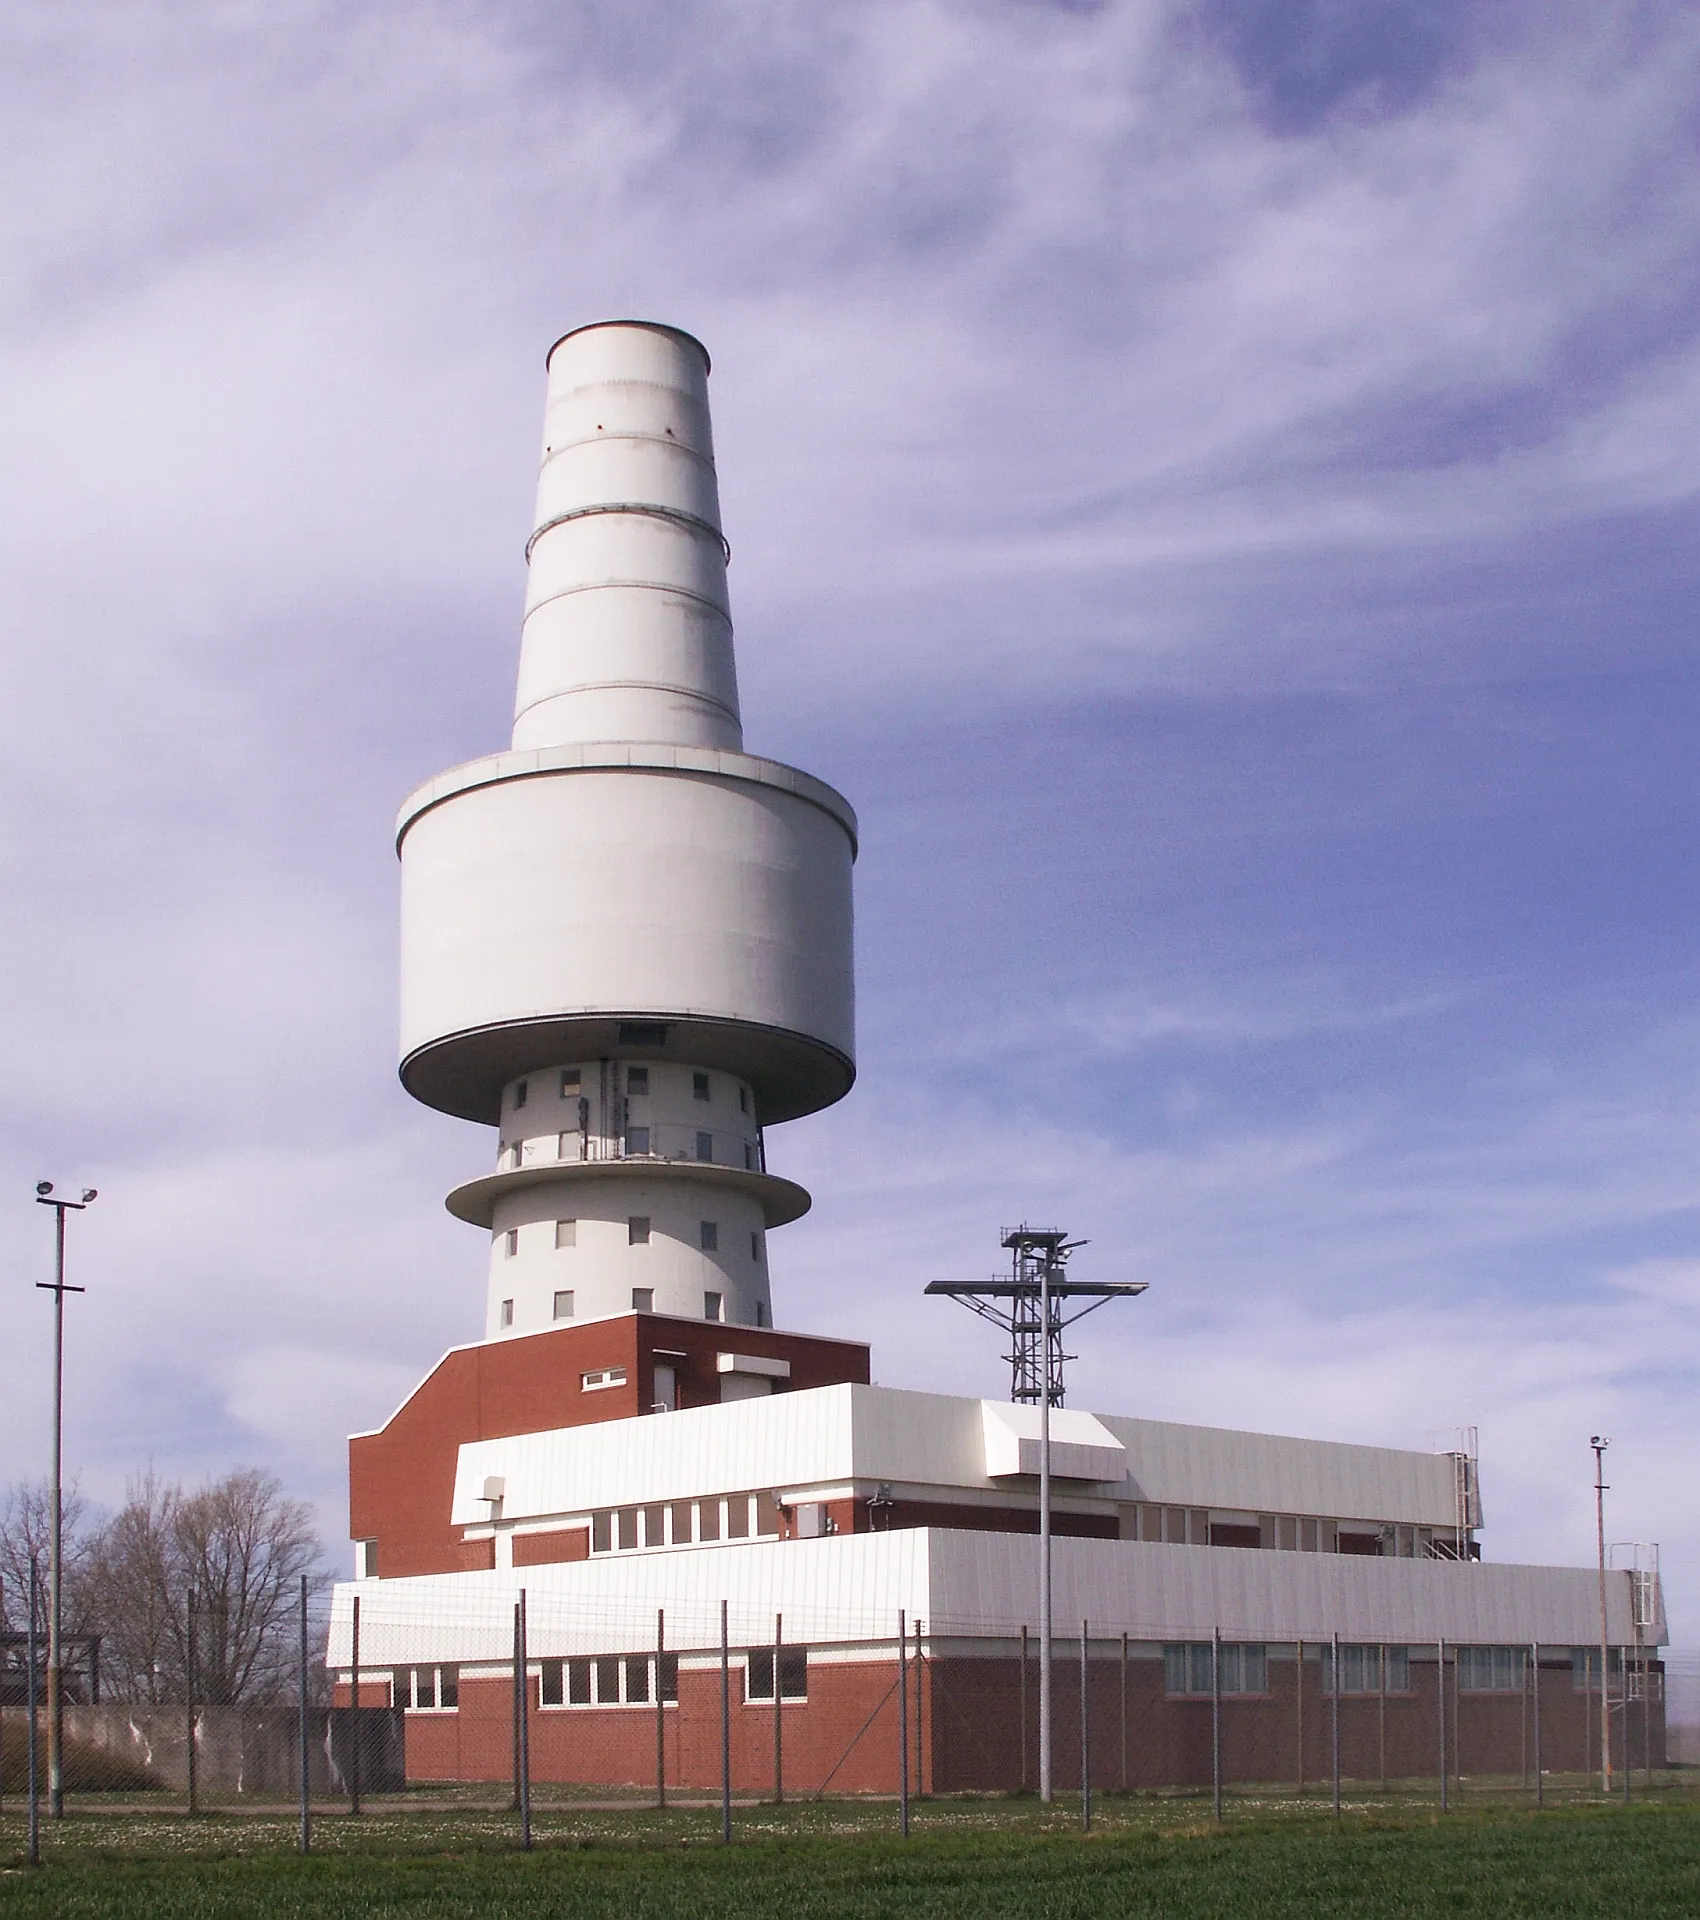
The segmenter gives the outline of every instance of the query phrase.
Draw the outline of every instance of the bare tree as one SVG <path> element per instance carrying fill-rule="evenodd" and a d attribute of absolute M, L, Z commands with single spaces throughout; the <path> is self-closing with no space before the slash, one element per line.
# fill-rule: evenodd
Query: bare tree
<path fill-rule="evenodd" d="M 210 1705 L 275 1699 L 295 1683 L 295 1612 L 303 1573 L 315 1595 L 327 1581 L 308 1506 L 284 1495 L 278 1479 L 260 1469 L 238 1469 L 194 1492 L 161 1480 L 151 1471 L 130 1484 L 123 1508 L 103 1526 L 94 1526 L 74 1492 L 64 1502 L 66 1631 L 101 1634 L 102 1691 L 110 1698 L 155 1703 L 183 1700 L 189 1688 L 189 1614 L 194 1610 L 194 1695 Z M 48 1512 L 45 1488 L 13 1487 L 0 1510 L 0 1619 L 15 1629 L 24 1622 L 32 1556 L 45 1589 Z"/>
<path fill-rule="evenodd" d="M 38 1608 L 44 1605 L 48 1581 L 51 1506 L 47 1482 L 12 1484 L 0 1502 L 0 1629 L 25 1631 L 28 1613 L 30 1569 L 33 1563 L 39 1585 Z M 61 1512 L 63 1550 L 62 1601 L 65 1630 L 71 1634 L 97 1630 L 96 1562 L 101 1531 L 73 1483 L 63 1490 Z"/>
<path fill-rule="evenodd" d="M 324 1584 L 319 1545 L 306 1503 L 284 1497 L 278 1479 L 257 1469 L 240 1469 L 195 1494 L 175 1498 L 168 1519 L 174 1572 L 185 1594 L 194 1593 L 197 1610 L 196 1688 L 199 1698 L 214 1705 L 275 1698 L 287 1692 L 296 1668 L 291 1635 L 302 1574 L 316 1587 Z"/>

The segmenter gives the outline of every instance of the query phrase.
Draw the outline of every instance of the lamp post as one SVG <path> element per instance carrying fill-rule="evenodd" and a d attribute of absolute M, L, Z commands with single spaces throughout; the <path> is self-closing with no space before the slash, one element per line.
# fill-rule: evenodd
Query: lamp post
<path fill-rule="evenodd" d="M 63 1762 L 62 1525 L 62 1432 L 64 1297 L 67 1292 L 84 1292 L 85 1288 L 68 1286 L 65 1279 L 66 1212 L 84 1209 L 98 1197 L 95 1188 L 84 1189 L 78 1200 L 55 1199 L 53 1182 L 43 1180 L 36 1185 L 36 1203 L 54 1208 L 56 1219 L 55 1281 L 37 1284 L 38 1289 L 55 1293 L 54 1322 L 53 1446 L 50 1487 L 47 1703 L 49 1812 L 53 1820 L 64 1818 Z"/>
<path fill-rule="evenodd" d="M 1596 1473 L 1595 1481 L 1600 1627 L 1600 1766 L 1602 1792 L 1609 1793 L 1611 1781 L 1609 1679 L 1608 1655 L 1609 1639 L 1603 1494 L 1608 1489 L 1603 1480 L 1603 1455 L 1611 1439 L 1595 1434 L 1589 1443 L 1595 1457 Z"/>

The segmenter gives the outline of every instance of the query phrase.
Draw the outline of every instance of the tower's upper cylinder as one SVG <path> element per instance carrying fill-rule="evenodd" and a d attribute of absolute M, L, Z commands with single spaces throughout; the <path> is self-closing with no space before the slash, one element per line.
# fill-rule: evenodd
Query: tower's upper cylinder
<path fill-rule="evenodd" d="M 706 390 L 708 356 L 690 336 L 650 323 L 616 322 L 569 333 L 549 356 L 548 411 L 512 749 L 439 775 L 407 800 L 397 830 L 402 863 L 402 1079 L 421 1101 L 474 1120 L 496 1121 L 504 1087 L 532 1072 L 592 1060 L 666 1059 L 732 1075 L 750 1089 L 762 1124 L 809 1113 L 841 1097 L 854 1079 L 851 901 L 855 814 L 833 789 L 801 772 L 742 753 Z"/>
<path fill-rule="evenodd" d="M 528 546 L 529 576 L 513 739 L 516 748 L 621 740 L 739 749 L 741 732 L 707 393 L 708 355 L 695 339 L 669 327 L 625 322 L 593 325 L 567 334 L 549 354 L 545 434 L 534 529 Z"/>

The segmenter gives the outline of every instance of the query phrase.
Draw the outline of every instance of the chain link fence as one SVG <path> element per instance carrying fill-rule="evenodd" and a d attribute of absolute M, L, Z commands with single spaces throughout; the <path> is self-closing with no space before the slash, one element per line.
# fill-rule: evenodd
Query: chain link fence
<path fill-rule="evenodd" d="M 693 1809 L 730 1837 L 753 1808 L 830 1804 L 857 1824 L 905 1831 L 921 1805 L 1005 1811 L 1040 1794 L 1044 1768 L 1038 1631 L 1006 1622 L 865 1617 L 812 1606 L 805 1630 L 736 1602 L 657 1607 L 639 1593 L 570 1600 L 517 1585 L 507 1593 L 365 1583 L 328 1608 L 301 1596 L 294 1697 L 241 1707 L 65 1701 L 61 1750 L 65 1804 L 72 1813 L 258 1811 L 289 1817 L 292 1843 L 310 1849 L 319 1819 L 401 1809 L 504 1820 L 515 1844 L 530 1845 L 534 1818 L 596 1807 Z M 1139 1795 L 1191 1796 L 1218 1818 L 1283 1800 L 1334 1809 L 1388 1794 L 1454 1810 L 1472 1797 L 1543 1802 L 1644 1792 L 1677 1780 L 1700 1721 L 1700 1660 L 1613 1654 L 1602 1691 L 1598 1648 L 1356 1644 L 1296 1635 L 1284 1642 L 1168 1641 L 1081 1624 L 1053 1643 L 1050 1776 L 1053 1798 L 1087 1824 Z M 38 1661 L 8 1659 L 0 1688 L 0 1817 L 10 1845 L 48 1819 L 45 1688 Z M 1666 1752 L 1666 1673 L 1673 1680 L 1671 1752 Z"/>

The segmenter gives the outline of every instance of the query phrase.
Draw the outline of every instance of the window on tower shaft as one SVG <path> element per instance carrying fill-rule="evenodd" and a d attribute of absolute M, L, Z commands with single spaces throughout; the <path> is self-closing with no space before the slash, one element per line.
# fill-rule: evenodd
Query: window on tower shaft
<path fill-rule="evenodd" d="M 713 1140 L 712 1133 L 708 1131 L 697 1131 L 695 1138 L 695 1157 L 698 1161 L 711 1162 L 713 1158 Z"/>
<path fill-rule="evenodd" d="M 723 1318 L 723 1295 L 716 1291 L 704 1291 L 704 1318 L 709 1321 L 718 1322 Z"/>
<path fill-rule="evenodd" d="M 511 1298 L 502 1300 L 500 1304 L 499 1325 L 504 1329 L 512 1326 L 514 1317 L 514 1302 Z"/>
<path fill-rule="evenodd" d="M 518 1250 L 519 1234 L 517 1228 L 507 1230 L 504 1237 L 505 1256 L 510 1257 L 517 1255 Z"/>
<path fill-rule="evenodd" d="M 628 1245 L 646 1245 L 650 1242 L 651 1221 L 649 1216 L 630 1216 L 628 1222 Z"/>
<path fill-rule="evenodd" d="M 693 1097 L 697 1100 L 706 1102 L 711 1099 L 710 1079 L 708 1073 L 698 1072 L 693 1074 Z"/>
<path fill-rule="evenodd" d="M 718 1222 L 705 1220 L 700 1222 L 700 1246 L 702 1251 L 718 1251 Z"/>
<path fill-rule="evenodd" d="M 627 1090 L 629 1094 L 646 1095 L 650 1092 L 649 1077 L 649 1069 L 645 1067 L 632 1067 L 628 1069 Z"/>
<path fill-rule="evenodd" d="M 526 1104 L 528 1093 L 528 1081 L 522 1080 L 516 1084 L 513 1105 L 516 1110 L 523 1108 Z"/>

